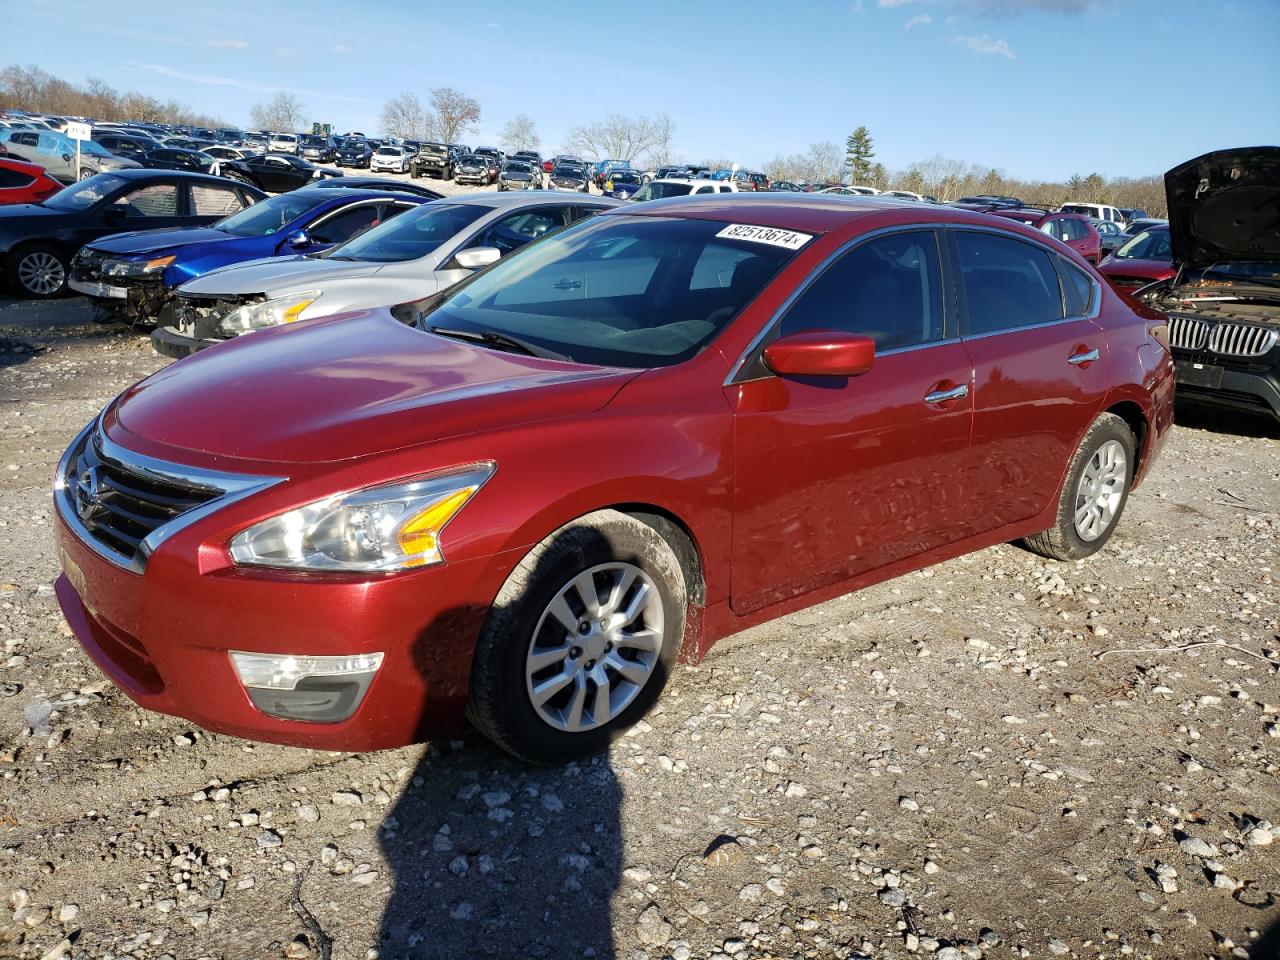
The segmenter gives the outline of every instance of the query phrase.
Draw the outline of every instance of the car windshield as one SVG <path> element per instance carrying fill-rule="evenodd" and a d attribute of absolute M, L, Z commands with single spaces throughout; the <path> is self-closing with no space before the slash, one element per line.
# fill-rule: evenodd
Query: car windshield
<path fill-rule="evenodd" d="M 762 242 L 721 237 L 727 224 L 715 221 L 610 215 L 591 219 L 537 241 L 465 282 L 440 301 L 429 301 L 417 323 L 420 329 L 457 331 L 494 340 L 512 338 L 577 362 L 639 368 L 675 364 L 695 355 L 748 304 L 794 255 L 794 251 Z"/>
<path fill-rule="evenodd" d="M 1113 253 L 1113 258 L 1127 260 L 1152 260 L 1171 261 L 1172 257 L 1170 234 L 1168 230 L 1148 230 L 1139 234 L 1124 244 Z"/>
<path fill-rule="evenodd" d="M 85 210 L 93 206 L 126 182 L 124 178 L 107 174 L 99 174 L 67 187 L 43 202 L 43 206 L 68 211 L 78 211 Z"/>
<path fill-rule="evenodd" d="M 553 172 L 553 176 L 573 177 L 577 178 L 582 176 L 582 167 L 575 165 L 561 165 L 554 168 Z"/>
<path fill-rule="evenodd" d="M 615 170 L 610 173 L 609 177 L 615 184 L 620 183 L 638 183 L 640 178 L 633 172 L 626 170 Z"/>
<path fill-rule="evenodd" d="M 402 150 L 398 147 L 391 147 L 383 146 L 377 151 L 379 156 L 399 156 Z"/>
<path fill-rule="evenodd" d="M 693 190 L 693 183 L 670 183 L 653 181 L 645 185 L 632 196 L 632 200 L 643 201 L 687 195 Z"/>
<path fill-rule="evenodd" d="M 295 191 L 272 197 L 252 205 L 218 222 L 214 226 L 221 231 L 240 237 L 256 237 L 272 235 L 301 215 L 329 199 L 327 195 Z"/>
<path fill-rule="evenodd" d="M 522 162 L 510 161 L 505 164 L 502 169 L 504 173 L 531 173 L 531 168 L 529 164 Z"/>
<path fill-rule="evenodd" d="M 366 261 L 382 263 L 405 262 L 427 256 L 483 215 L 489 212 L 489 208 L 476 204 L 449 204 L 431 203 L 400 215 L 373 228 L 334 248 L 326 255 L 329 259 Z"/>

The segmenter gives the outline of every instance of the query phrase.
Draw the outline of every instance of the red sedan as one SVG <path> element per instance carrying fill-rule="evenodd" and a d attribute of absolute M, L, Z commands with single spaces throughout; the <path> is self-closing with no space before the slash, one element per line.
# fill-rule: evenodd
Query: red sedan
<path fill-rule="evenodd" d="M 52 196 L 63 189 L 63 185 L 49 175 L 45 169 L 39 165 L 7 157 L 0 157 L 0 205 L 23 204 L 36 204 Z"/>
<path fill-rule="evenodd" d="M 1077 252 L 1088 262 L 1096 265 L 1102 257 L 1102 238 L 1087 216 L 1070 213 L 1049 213 L 1035 209 L 1010 208 L 990 210 L 992 214 L 1025 223 L 1062 242 Z"/>
<path fill-rule="evenodd" d="M 1154 282 L 1174 277 L 1177 272 L 1174 262 L 1169 228 L 1167 224 L 1150 227 L 1127 240 L 1100 264 L 1099 271 L 1113 286 L 1124 292 L 1131 292 Z"/>
<path fill-rule="evenodd" d="M 655 201 L 608 212 L 561 231 L 423 302 L 283 326 L 207 350 L 156 373 L 120 395 L 70 444 L 55 477 L 63 613 L 90 656 L 136 703 L 239 736 L 328 749 L 372 749 L 415 742 L 471 720 L 496 742 L 521 758 L 555 760 L 598 748 L 648 710 L 678 661 L 697 662 L 717 639 L 760 622 L 939 561 L 1017 538 L 1046 557 L 1080 559 L 1099 551 L 1117 527 L 1128 496 L 1149 472 L 1172 425 L 1173 370 L 1162 316 L 1119 297 L 1082 259 L 1030 227 L 980 214 L 886 201 L 772 194 Z"/>

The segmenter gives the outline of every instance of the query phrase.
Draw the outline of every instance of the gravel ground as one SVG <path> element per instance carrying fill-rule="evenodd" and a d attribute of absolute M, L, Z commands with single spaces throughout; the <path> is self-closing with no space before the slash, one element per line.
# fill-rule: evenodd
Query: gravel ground
<path fill-rule="evenodd" d="M 530 769 L 502 756 L 476 735 L 372 755 L 339 755 L 247 743 L 139 710 L 105 681 L 70 636 L 55 604 L 49 473 L 78 427 L 125 385 L 163 365 L 142 335 L 93 321 L 83 300 L 0 305 L 0 956 L 35 958 L 567 958 L 1138 957 L 1280 957 L 1280 618 L 1276 567 L 1280 525 L 1280 434 L 1272 424 L 1185 410 L 1161 462 L 1102 554 L 1083 564 L 1050 563 L 1012 546 L 996 547 L 802 612 L 723 641 L 699 667 L 678 670 L 656 712 L 606 754 L 559 769 Z"/>

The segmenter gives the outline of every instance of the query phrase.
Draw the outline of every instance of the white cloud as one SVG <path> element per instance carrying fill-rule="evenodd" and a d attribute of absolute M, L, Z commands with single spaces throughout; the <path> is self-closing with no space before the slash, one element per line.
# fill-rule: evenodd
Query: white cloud
<path fill-rule="evenodd" d="M 207 41 L 207 47 L 218 49 L 244 50 L 250 47 L 249 41 L 238 39 L 211 39 Z"/>
<path fill-rule="evenodd" d="M 339 55 L 347 55 L 353 53 L 353 48 L 344 44 L 340 44 L 332 48 L 332 53 Z"/>
<path fill-rule="evenodd" d="M 1002 39 L 996 40 L 985 34 L 974 36 L 958 36 L 954 39 L 957 44 L 965 47 L 976 53 L 987 55 L 999 55 L 1011 59 L 1015 59 L 1015 55 L 1006 41 Z"/>
<path fill-rule="evenodd" d="M 932 23 L 932 17 L 926 13 L 920 15 L 916 15 L 910 18 L 905 25 L 904 32 L 908 32 L 919 26 L 926 26 Z"/>
<path fill-rule="evenodd" d="M 294 59 L 295 51 L 293 48 L 285 46 L 276 49 L 275 54 L 279 59 L 288 60 Z"/>

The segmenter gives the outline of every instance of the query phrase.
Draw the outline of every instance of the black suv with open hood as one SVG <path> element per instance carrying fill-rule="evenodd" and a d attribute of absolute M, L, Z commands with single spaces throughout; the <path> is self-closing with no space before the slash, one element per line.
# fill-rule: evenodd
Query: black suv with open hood
<path fill-rule="evenodd" d="M 1216 151 L 1181 164 L 1165 174 L 1171 244 L 1177 275 L 1138 290 L 1134 296 L 1169 317 L 1169 336 L 1177 367 L 1178 393 L 1220 405 L 1267 413 L 1280 420 L 1280 147 L 1253 147 Z"/>

